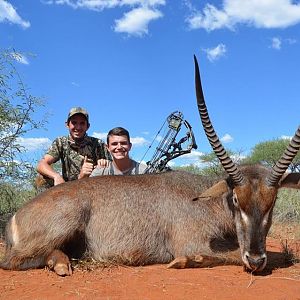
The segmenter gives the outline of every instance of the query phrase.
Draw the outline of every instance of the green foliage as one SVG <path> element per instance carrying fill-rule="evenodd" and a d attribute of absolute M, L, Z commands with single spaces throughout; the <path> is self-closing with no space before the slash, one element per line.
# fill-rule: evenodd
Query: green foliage
<path fill-rule="evenodd" d="M 15 65 L 22 55 L 14 51 L 5 51 L 0 53 L 0 181 L 7 181 L 24 180 L 32 170 L 32 166 L 27 162 L 22 160 L 22 153 L 24 149 L 20 144 L 20 138 L 33 129 L 41 128 L 44 124 L 44 120 L 39 122 L 34 120 L 33 115 L 37 108 L 43 105 L 41 98 L 37 98 L 29 93 L 18 72 Z"/>
<path fill-rule="evenodd" d="M 202 171 L 198 166 L 194 165 L 186 165 L 188 166 L 183 166 L 175 167 L 174 170 L 179 170 L 188 172 L 196 174 L 201 174 Z"/>
<path fill-rule="evenodd" d="M 210 152 L 212 153 L 205 154 L 201 156 L 201 161 L 206 165 L 202 170 L 202 174 L 212 175 L 216 175 L 220 174 L 224 172 L 224 170 L 219 160 L 214 152 Z"/>
<path fill-rule="evenodd" d="M 254 146 L 250 155 L 246 161 L 250 163 L 260 163 L 265 164 L 271 167 L 273 167 L 283 154 L 289 143 L 289 139 L 276 139 L 268 141 L 259 143 Z M 300 151 L 294 159 L 290 166 L 290 170 L 293 172 L 300 171 Z"/>
<path fill-rule="evenodd" d="M 280 189 L 278 195 L 274 209 L 274 221 L 281 222 L 295 222 L 300 223 L 300 190 L 291 189 L 287 189 L 283 188 L 285 189 Z"/>
<path fill-rule="evenodd" d="M 215 153 L 213 151 L 209 153 L 201 155 L 200 160 L 203 165 L 203 167 L 199 167 L 194 165 L 190 165 L 181 167 L 177 167 L 176 169 L 181 170 L 188 171 L 192 173 L 199 174 L 205 176 L 209 176 L 213 178 L 219 178 L 224 175 L 224 169 L 221 164 Z M 234 162 L 238 164 L 242 161 L 243 157 L 242 156 L 241 151 L 237 152 L 233 152 L 232 150 L 227 150 L 228 155 L 229 155 Z"/>
<path fill-rule="evenodd" d="M 10 183 L 5 183 L 1 182 L 0 185 L 0 237 L 4 236 L 4 232 L 5 226 L 8 220 L 18 208 L 36 195 L 36 191 L 33 187 L 29 185 L 25 188 L 22 184 L 14 185 Z"/>
<path fill-rule="evenodd" d="M 32 130 L 43 127 L 45 123 L 45 116 L 42 121 L 36 121 L 34 113 L 43 105 L 43 99 L 34 96 L 29 92 L 16 68 L 16 63 L 21 60 L 22 55 L 14 51 L 7 50 L 0 52 L 0 216 L 14 212 L 19 206 L 30 198 L 34 192 L 32 186 L 33 178 L 35 175 L 35 169 L 30 162 L 25 159 L 23 155 L 25 151 L 20 142 L 20 138 Z"/>
<path fill-rule="evenodd" d="M 9 184 L 10 183 L 1 183 L 0 186 L 0 211 L 2 215 L 9 214 L 14 212 L 22 205 L 37 194 L 35 190 L 32 186 L 27 186 L 29 187 L 25 188 L 21 184 L 17 186 Z"/>

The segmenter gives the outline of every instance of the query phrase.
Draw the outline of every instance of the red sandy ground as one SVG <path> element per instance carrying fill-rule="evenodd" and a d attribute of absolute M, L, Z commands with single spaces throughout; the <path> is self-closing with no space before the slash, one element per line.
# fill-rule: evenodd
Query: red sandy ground
<path fill-rule="evenodd" d="M 266 272 L 262 275 L 252 275 L 243 271 L 242 266 L 222 266 L 204 269 L 185 269 L 181 270 L 167 269 L 165 265 L 158 265 L 139 267 L 117 267 L 99 268 L 92 271 L 87 271 L 75 269 L 74 274 L 69 277 L 60 277 L 45 269 L 24 271 L 8 271 L 0 270 L 0 299 L 28 299 L 32 300 L 45 299 L 103 299 L 107 300 L 114 299 L 126 299 L 131 300 L 140 299 L 144 300 L 177 299 L 251 299 L 261 299 L 265 300 L 272 299 L 291 299 L 300 299 L 300 263 L 292 265 L 287 265 L 279 242 L 273 239 L 268 239 L 268 249 L 269 261 Z M 300 255 L 300 242 L 293 242 L 290 246 Z"/>

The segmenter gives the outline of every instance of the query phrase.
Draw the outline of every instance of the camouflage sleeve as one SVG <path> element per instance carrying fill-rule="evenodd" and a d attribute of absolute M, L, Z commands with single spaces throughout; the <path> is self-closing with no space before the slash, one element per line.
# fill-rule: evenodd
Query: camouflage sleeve
<path fill-rule="evenodd" d="M 47 154 L 52 156 L 55 160 L 55 162 L 59 160 L 61 155 L 61 140 L 60 138 L 56 138 L 53 142 L 52 144 L 46 153 Z"/>

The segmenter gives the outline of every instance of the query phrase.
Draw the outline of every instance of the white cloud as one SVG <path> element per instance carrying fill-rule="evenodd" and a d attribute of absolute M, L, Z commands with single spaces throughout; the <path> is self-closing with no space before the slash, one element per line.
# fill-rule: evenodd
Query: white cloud
<path fill-rule="evenodd" d="M 92 135 L 94 137 L 102 140 L 106 142 L 107 134 L 108 134 L 107 132 L 103 133 L 97 132 L 93 132 Z"/>
<path fill-rule="evenodd" d="M 209 3 L 204 7 L 203 11 L 196 11 L 193 9 L 192 15 L 187 20 L 188 23 L 191 29 L 195 29 L 202 28 L 208 31 L 224 28 L 232 29 L 239 24 L 245 24 L 259 28 L 284 28 L 295 25 L 300 22 L 300 4 L 290 0 L 223 0 L 222 8 L 219 9 Z"/>
<path fill-rule="evenodd" d="M 229 157 L 233 160 L 234 163 L 240 164 L 242 160 L 246 158 L 248 156 L 246 156 L 242 154 L 234 154 Z"/>
<path fill-rule="evenodd" d="M 132 146 L 143 146 L 149 144 L 149 143 L 145 138 L 141 137 L 131 137 L 130 139 L 132 144 L 134 145 Z"/>
<path fill-rule="evenodd" d="M 67 5 L 75 9 L 86 9 L 96 11 L 101 11 L 105 9 L 112 9 L 118 7 L 128 7 L 131 9 L 123 15 L 120 19 L 115 20 L 115 24 L 113 28 L 115 32 L 124 33 L 135 36 L 142 36 L 148 33 L 148 27 L 150 22 L 157 19 L 163 17 L 163 14 L 156 8 L 166 4 L 166 0 L 50 0 L 42 2 L 49 5 L 53 4 L 62 5 Z"/>
<path fill-rule="evenodd" d="M 23 138 L 21 137 L 17 139 L 17 142 L 22 146 L 28 151 L 44 150 L 45 149 L 49 147 L 51 143 L 51 140 L 48 138 Z"/>
<path fill-rule="evenodd" d="M 30 22 L 26 21 L 23 20 L 18 14 L 13 6 L 8 2 L 4 0 L 0 0 L 0 22 L 8 21 L 8 22 L 19 25 L 25 29 L 30 27 Z"/>
<path fill-rule="evenodd" d="M 272 43 L 271 47 L 274 49 L 279 50 L 281 49 L 281 45 L 282 43 L 281 39 L 277 37 L 273 37 L 272 39 Z"/>
<path fill-rule="evenodd" d="M 162 17 L 163 15 L 161 12 L 155 9 L 151 9 L 146 7 L 139 7 L 128 12 L 124 14 L 124 16 L 120 19 L 115 21 L 115 25 L 114 30 L 115 32 L 126 33 L 130 35 L 139 36 L 143 36 L 144 34 L 148 34 L 148 26 L 151 21 Z"/>
<path fill-rule="evenodd" d="M 193 160 L 199 160 L 202 155 L 204 155 L 204 153 L 199 151 L 194 150 L 193 149 L 190 153 L 186 154 L 183 156 L 182 157 L 186 159 Z"/>
<path fill-rule="evenodd" d="M 165 5 L 165 0 L 49 0 L 47 1 L 41 1 L 45 4 L 52 5 L 50 4 L 64 5 L 68 5 L 73 8 L 76 9 L 83 8 L 97 11 L 101 11 L 105 9 L 115 8 L 116 7 L 129 6 L 133 7 L 134 6 L 148 6 L 152 7 L 160 5 Z"/>
<path fill-rule="evenodd" d="M 225 143 L 229 143 L 233 141 L 233 137 L 230 135 L 229 134 L 225 134 L 220 140 Z"/>
<path fill-rule="evenodd" d="M 227 51 L 226 46 L 224 44 L 220 44 L 214 48 L 211 48 L 205 49 L 203 50 L 207 53 L 207 57 L 211 62 L 215 61 L 224 56 Z"/>
<path fill-rule="evenodd" d="M 283 39 L 279 37 L 273 37 L 271 40 L 271 44 L 270 48 L 276 49 L 277 50 L 281 50 L 282 46 L 287 44 L 289 45 L 293 45 L 298 42 L 296 41 L 298 40 L 290 38 L 284 39 Z"/>
<path fill-rule="evenodd" d="M 191 165 L 198 166 L 198 167 L 203 166 L 203 162 L 201 161 L 201 157 L 204 153 L 199 151 L 193 150 L 190 153 L 186 154 L 185 154 L 169 162 L 168 163 L 169 166 L 187 166 Z"/>
<path fill-rule="evenodd" d="M 283 135 L 279 138 L 284 139 L 291 140 L 292 138 L 292 136 L 289 136 Z"/>
<path fill-rule="evenodd" d="M 196 12 L 191 16 L 187 19 L 190 28 L 193 29 L 203 28 L 209 31 L 225 27 L 232 28 L 231 21 L 229 17 L 226 12 L 223 12 L 215 8 L 213 5 L 207 4 L 205 8 L 204 9 L 203 14 L 200 12 Z"/>
<path fill-rule="evenodd" d="M 52 1 L 48 1 L 47 5 L 48 4 L 68 5 L 75 9 L 82 8 L 98 11 L 100 11 L 106 8 L 112 8 L 119 5 L 119 2 L 123 2 L 122 1 L 114 0 L 54 0 Z"/>
<path fill-rule="evenodd" d="M 292 45 L 298 42 L 297 41 L 297 40 L 292 38 L 288 38 L 285 40 L 288 44 Z"/>
<path fill-rule="evenodd" d="M 134 146 L 143 146 L 149 144 L 149 143 L 145 138 L 141 137 L 130 137 L 131 142 L 133 145 Z M 92 136 L 102 140 L 105 142 L 106 142 L 108 132 L 103 133 L 97 132 L 93 132 Z"/>
<path fill-rule="evenodd" d="M 170 160 L 167 164 L 167 166 L 171 167 L 169 168 L 176 167 L 177 166 L 175 162 L 171 160 L 171 162 Z"/>
<path fill-rule="evenodd" d="M 155 137 L 155 141 L 160 142 L 162 141 L 163 137 L 164 136 L 158 135 Z"/>
<path fill-rule="evenodd" d="M 26 56 L 20 53 L 15 52 L 11 52 L 13 53 L 10 53 L 10 55 L 13 59 L 22 64 L 28 65 L 29 63 L 29 62 Z"/>

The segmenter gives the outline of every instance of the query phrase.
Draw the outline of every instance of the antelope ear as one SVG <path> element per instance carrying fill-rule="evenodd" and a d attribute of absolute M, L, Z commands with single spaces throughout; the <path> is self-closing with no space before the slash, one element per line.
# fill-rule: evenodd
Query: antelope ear
<path fill-rule="evenodd" d="M 200 198 L 214 198 L 219 197 L 225 193 L 228 192 L 228 186 L 226 181 L 224 180 L 222 180 L 214 185 L 208 189 L 206 190 L 197 197 Z"/>
<path fill-rule="evenodd" d="M 300 173 L 285 173 L 282 177 L 282 178 L 279 182 L 279 188 L 289 188 L 300 189 Z"/>

